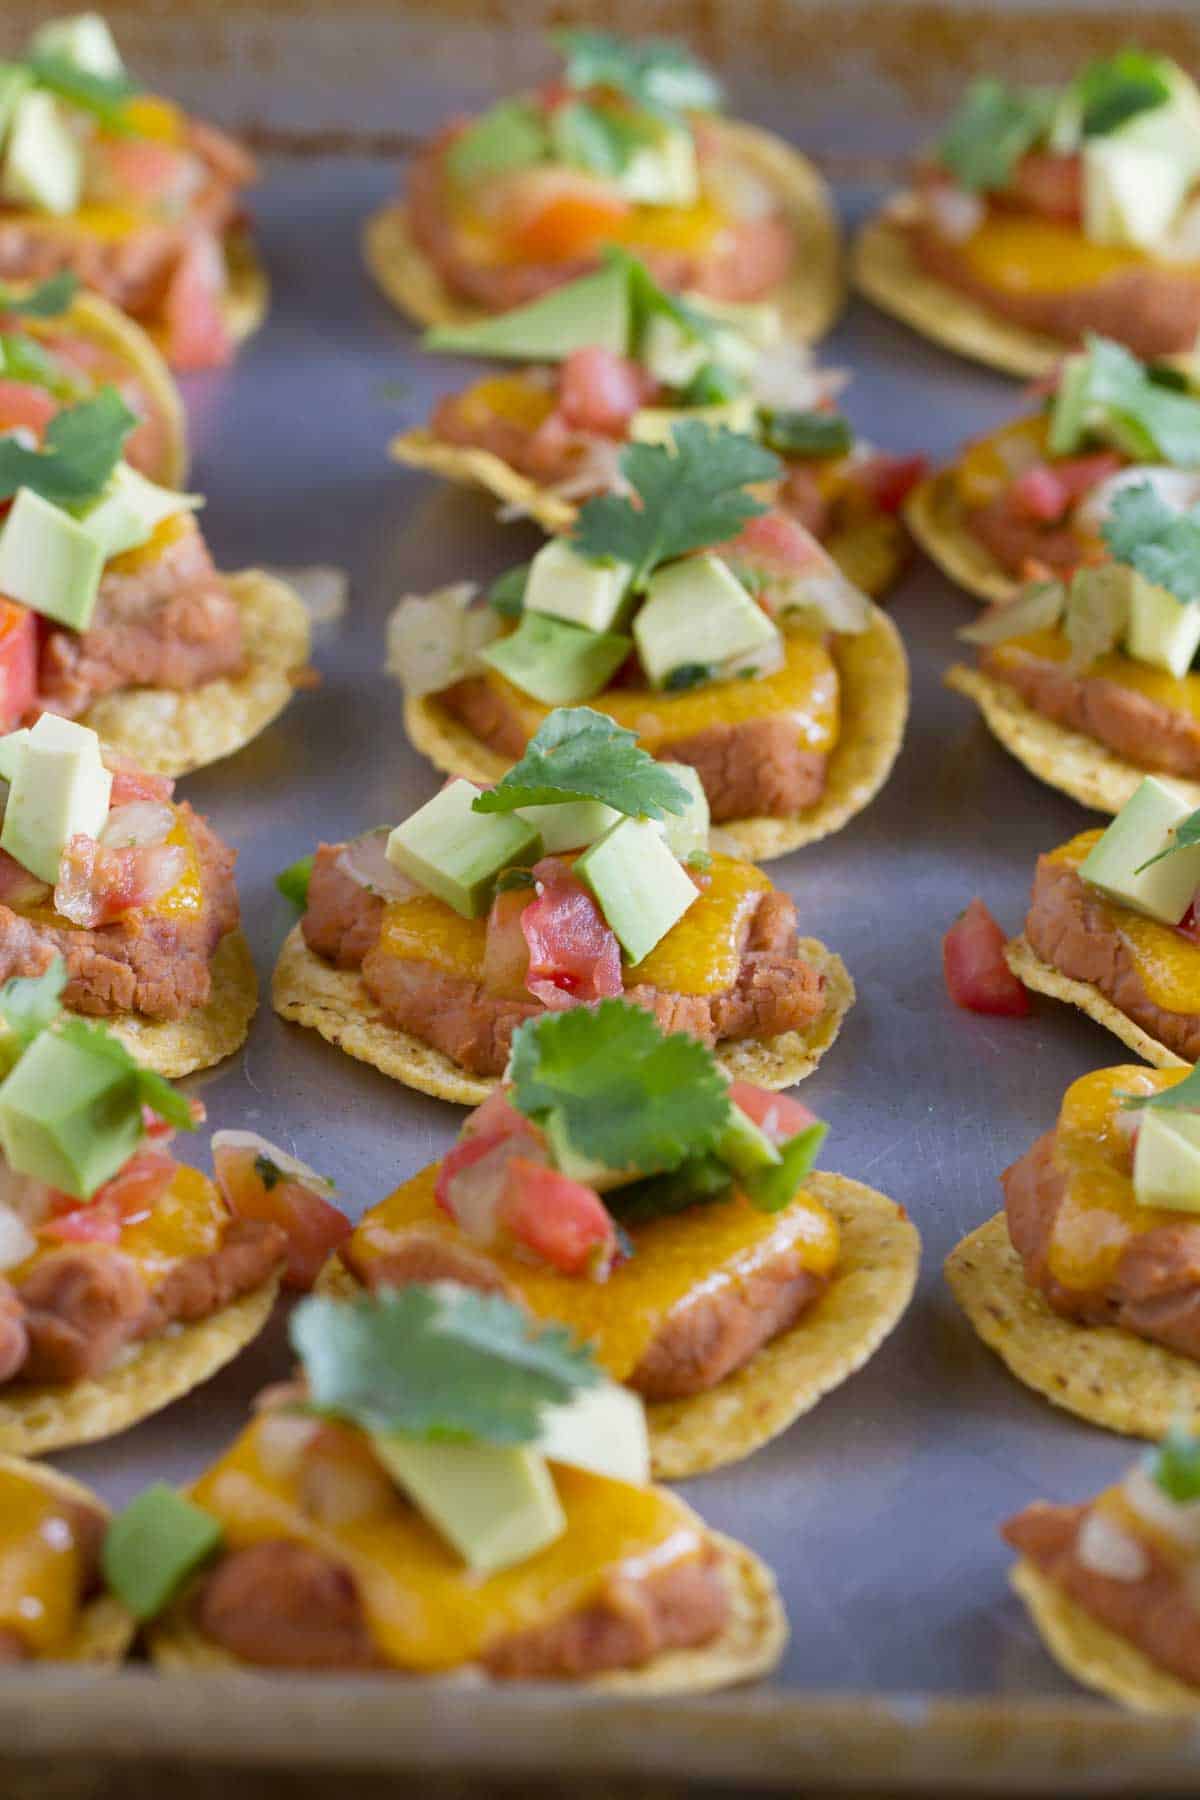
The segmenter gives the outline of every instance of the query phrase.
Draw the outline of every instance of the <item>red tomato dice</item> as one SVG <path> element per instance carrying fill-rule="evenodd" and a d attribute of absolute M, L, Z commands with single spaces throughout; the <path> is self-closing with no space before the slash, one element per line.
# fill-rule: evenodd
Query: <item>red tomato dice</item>
<path fill-rule="evenodd" d="M 7 732 L 15 728 L 23 716 L 33 708 L 36 694 L 38 645 L 36 615 L 30 609 L 0 595 L 0 730 Z"/>
<path fill-rule="evenodd" d="M 1030 1002 L 1025 988 L 1009 968 L 1004 956 L 1005 937 L 1002 930 L 982 900 L 974 898 L 943 938 L 943 969 L 948 993 L 956 1005 L 980 1013 L 1019 1017 L 1029 1014 Z"/>
<path fill-rule="evenodd" d="M 518 1246 L 565 1275 L 605 1280 L 619 1251 L 615 1223 L 595 1191 L 546 1166 L 514 1154 L 508 1159 L 507 1176 L 497 1221 Z"/>
<path fill-rule="evenodd" d="M 351 1221 L 324 1196 L 333 1191 L 331 1183 L 251 1132 L 215 1132 L 212 1146 L 217 1185 L 236 1217 L 269 1221 L 281 1226 L 288 1240 L 284 1286 L 301 1291 L 310 1290 L 328 1257 L 352 1231 Z"/>

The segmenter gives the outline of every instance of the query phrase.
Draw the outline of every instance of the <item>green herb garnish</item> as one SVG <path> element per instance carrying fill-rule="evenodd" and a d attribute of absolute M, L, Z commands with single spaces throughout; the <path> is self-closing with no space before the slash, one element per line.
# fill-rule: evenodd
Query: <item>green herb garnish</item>
<path fill-rule="evenodd" d="M 27 1048 L 35 1038 L 58 1018 L 62 1010 L 61 997 L 68 979 L 65 959 L 57 954 L 39 976 L 10 978 L 0 989 L 0 1018 L 22 1049 Z"/>
<path fill-rule="evenodd" d="M 1181 514 L 1169 508 L 1148 481 L 1118 492 L 1101 532 L 1114 560 L 1132 567 L 1148 581 L 1163 588 L 1184 604 L 1200 600 L 1200 504 Z"/>
<path fill-rule="evenodd" d="M 722 91 L 714 76 L 681 44 L 653 39 L 631 42 L 605 31 L 580 28 L 562 28 L 550 33 L 551 40 L 565 59 L 564 79 L 573 91 L 601 88 L 611 89 L 646 110 L 670 115 L 689 110 L 715 110 L 721 105 Z"/>
<path fill-rule="evenodd" d="M 1187 1504 L 1200 1499 L 1200 1437 L 1192 1435 L 1182 1424 L 1174 1424 L 1149 1458 L 1150 1474 L 1156 1485 L 1175 1504 Z"/>
<path fill-rule="evenodd" d="M 487 593 L 487 604 L 504 617 L 518 617 L 524 612 L 524 597 L 531 566 L 527 561 L 504 572 L 492 584 Z"/>
<path fill-rule="evenodd" d="M 189 1100 L 163 1077 L 141 1066 L 118 1039 L 101 1024 L 88 1022 L 79 1017 L 66 1016 L 55 1025 L 56 1033 L 79 1048 L 122 1066 L 134 1079 L 140 1103 L 177 1130 L 194 1131 L 198 1127 Z"/>
<path fill-rule="evenodd" d="M 1053 90 L 1020 88 L 990 77 L 972 83 L 938 147 L 941 160 L 965 189 L 983 191 L 1004 188 L 1020 158 L 1048 131 L 1057 104 Z"/>
<path fill-rule="evenodd" d="M 520 808 L 588 800 L 601 802 L 629 816 L 662 820 L 667 813 L 679 815 L 687 810 L 689 793 L 670 771 L 641 748 L 634 732 L 621 728 L 610 719 L 586 707 L 554 709 L 530 741 L 520 761 L 473 802 L 473 810 L 480 813 L 510 812 Z"/>
<path fill-rule="evenodd" d="M 79 287 L 78 279 L 72 272 L 61 272 L 25 292 L 0 283 L 0 313 L 36 317 L 57 317 L 66 311 L 74 301 Z"/>
<path fill-rule="evenodd" d="M 38 85 L 52 92 L 60 99 L 96 117 L 106 130 L 116 135 L 140 135 L 130 123 L 127 113 L 127 102 L 143 91 L 125 74 L 100 75 L 84 70 L 65 56 L 36 53 L 27 59 L 26 64 Z"/>
<path fill-rule="evenodd" d="M 847 455 L 854 447 L 854 433 L 848 421 L 838 413 L 821 410 L 788 410 L 760 409 L 760 416 L 763 442 L 772 450 L 784 456 L 806 458 L 831 458 Z"/>
<path fill-rule="evenodd" d="M 1053 404 L 1048 447 L 1056 455 L 1072 454 L 1087 435 L 1099 436 L 1141 461 L 1159 460 L 1188 469 L 1200 465 L 1200 400 L 1189 393 L 1185 381 L 1181 391 L 1163 382 L 1163 370 L 1148 369 L 1122 345 L 1094 335 L 1088 338 L 1083 359 L 1075 361 Z"/>
<path fill-rule="evenodd" d="M 1141 112 L 1157 107 L 1170 99 L 1171 89 L 1162 72 L 1161 59 L 1129 47 L 1110 57 L 1093 61 L 1072 84 L 1072 93 L 1079 103 L 1082 133 L 1086 137 L 1108 134 Z"/>
<path fill-rule="evenodd" d="M 310 854 L 299 859 L 280 873 L 276 879 L 276 887 L 279 892 L 301 910 L 306 909 L 310 882 L 314 865 L 314 856 Z"/>
<path fill-rule="evenodd" d="M 624 1225 L 632 1227 L 687 1210 L 692 1206 L 718 1202 L 730 1198 L 734 1191 L 735 1177 L 727 1165 L 713 1155 L 690 1158 L 674 1170 L 652 1176 L 614 1189 L 605 1196 L 609 1209 Z"/>
<path fill-rule="evenodd" d="M 30 488 L 51 503 L 63 506 L 79 505 L 100 495 L 119 461 L 125 442 L 138 421 L 113 387 L 104 387 L 93 397 L 58 413 L 47 426 L 43 448 L 29 451 L 13 437 L 0 438 L 0 499 L 10 498 L 22 487 Z"/>

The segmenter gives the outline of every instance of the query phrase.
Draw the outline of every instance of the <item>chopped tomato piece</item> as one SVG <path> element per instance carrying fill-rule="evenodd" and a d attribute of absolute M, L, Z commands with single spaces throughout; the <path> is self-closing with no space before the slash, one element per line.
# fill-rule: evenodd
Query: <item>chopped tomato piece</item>
<path fill-rule="evenodd" d="M 559 404 L 567 424 L 576 429 L 619 438 L 624 437 L 631 419 L 642 403 L 647 391 L 647 381 L 639 365 L 628 358 L 597 345 L 572 352 L 564 361 L 560 375 Z"/>
<path fill-rule="evenodd" d="M 910 492 L 924 478 L 928 464 L 926 458 L 920 454 L 904 457 L 876 451 L 856 473 L 877 509 L 885 513 L 892 514 L 899 512 Z"/>
<path fill-rule="evenodd" d="M 563 1274 L 606 1280 L 617 1257 L 619 1245 L 614 1221 L 594 1190 L 548 1167 L 515 1154 L 508 1161 L 507 1178 L 498 1213 L 499 1222 L 518 1246 Z"/>
<path fill-rule="evenodd" d="M 1004 956 L 1005 937 L 1002 930 L 982 900 L 975 898 L 943 938 L 943 969 L 948 993 L 956 1005 L 976 1012 L 1010 1016 L 1026 1016 L 1031 1009 L 1026 989 L 1009 968 Z"/>
<path fill-rule="evenodd" d="M 187 867 L 187 853 L 181 845 L 104 847 L 83 833 L 71 838 L 62 855 L 54 899 L 56 909 L 75 924 L 91 930 L 132 910 L 144 910 L 179 883 Z"/>
<path fill-rule="evenodd" d="M 629 204 L 608 185 L 572 170 L 536 167 L 513 182 L 506 196 L 509 242 L 518 259 L 535 262 L 569 261 L 592 254 L 613 236 L 630 212 Z"/>
<path fill-rule="evenodd" d="M 729 1096 L 732 1102 L 775 1143 L 781 1143 L 818 1123 L 817 1116 L 799 1101 L 743 1081 L 735 1081 L 730 1085 Z"/>
<path fill-rule="evenodd" d="M 36 694 L 38 650 L 37 615 L 27 607 L 0 596 L 0 731 L 7 732 L 15 728 L 23 716 L 33 709 Z"/>
<path fill-rule="evenodd" d="M 726 547 L 729 553 L 767 571 L 782 574 L 800 573 L 826 564 L 829 559 L 822 546 L 797 518 L 781 510 L 770 510 L 749 520 L 738 535 Z"/>
<path fill-rule="evenodd" d="M 167 358 L 173 367 L 186 373 L 226 366 L 233 356 L 233 346 L 223 312 L 225 272 L 222 253 L 215 239 L 199 234 L 188 243 L 177 264 L 163 300 Z"/>
<path fill-rule="evenodd" d="M 1010 177 L 1007 190 L 1013 197 L 1031 210 L 1051 218 L 1076 221 L 1081 217 L 1083 189 L 1082 158 L 1077 154 L 1058 154 L 1047 152 L 1027 152 L 1017 163 Z"/>
<path fill-rule="evenodd" d="M 1071 506 L 1100 483 L 1118 472 L 1122 465 L 1120 457 L 1112 452 L 1100 452 L 1093 455 L 1050 463 L 1037 463 L 1023 471 L 1007 490 L 1006 503 L 1009 510 L 1018 517 L 1045 523 L 1058 522 Z"/>
<path fill-rule="evenodd" d="M 551 1010 L 562 1010 L 573 1005 L 620 995 L 623 990 L 620 944 L 590 895 L 571 875 L 567 864 L 549 857 L 534 867 L 539 886 L 538 896 L 522 911 L 521 923 L 529 951 L 528 991 Z"/>
<path fill-rule="evenodd" d="M 1197 911 L 1196 901 L 1194 898 L 1187 911 L 1176 928 L 1183 935 L 1196 943 L 1200 943 L 1200 915 Z"/>
<path fill-rule="evenodd" d="M 175 783 L 171 777 L 149 773 L 133 768 L 115 768 L 113 772 L 110 806 L 111 810 L 138 801 L 165 803 L 172 799 Z"/>
<path fill-rule="evenodd" d="M 490 909 L 486 931 L 482 974 L 484 986 L 489 993 L 508 999 L 523 1001 L 527 998 L 526 983 L 529 970 L 529 950 L 522 924 L 524 910 L 534 897 L 533 887 L 521 886 L 498 893 Z"/>
<path fill-rule="evenodd" d="M 119 1172 L 100 1188 L 88 1203 L 80 1205 L 64 1196 L 68 1209 L 57 1213 L 40 1226 L 41 1235 L 65 1242 L 118 1243 L 124 1228 L 149 1217 L 155 1204 L 171 1185 L 177 1164 L 162 1148 L 146 1147 L 136 1152 Z"/>
<path fill-rule="evenodd" d="M 97 159 L 102 164 L 106 187 L 111 188 L 114 199 L 130 199 L 143 204 L 170 201 L 184 192 L 192 170 L 190 157 L 165 143 L 142 137 L 106 137 L 97 144 Z"/>
<path fill-rule="evenodd" d="M 532 1123 L 512 1105 L 504 1088 L 499 1086 L 477 1107 L 467 1117 L 462 1127 L 462 1136 L 486 1135 L 497 1138 L 525 1134 L 537 1137 L 538 1133 Z"/>
<path fill-rule="evenodd" d="M 508 1165 L 512 1157 L 527 1152 L 531 1157 L 539 1152 L 535 1138 L 502 1128 L 477 1133 L 460 1140 L 440 1163 L 435 1186 L 435 1201 L 473 1241 L 489 1247 L 498 1242 L 501 1235 L 499 1211 L 507 1180 Z"/>
<path fill-rule="evenodd" d="M 331 1252 L 352 1232 L 351 1221 L 324 1196 L 332 1190 L 332 1185 L 252 1132 L 231 1131 L 214 1133 L 212 1147 L 217 1185 L 233 1213 L 240 1218 L 272 1222 L 282 1227 L 288 1241 L 284 1285 L 304 1292 L 311 1288 Z"/>
<path fill-rule="evenodd" d="M 12 380 L 0 379 L 0 432 L 8 432 L 18 429 L 28 430 L 40 441 L 46 427 L 59 411 L 58 403 L 47 390 L 33 384 Z"/>

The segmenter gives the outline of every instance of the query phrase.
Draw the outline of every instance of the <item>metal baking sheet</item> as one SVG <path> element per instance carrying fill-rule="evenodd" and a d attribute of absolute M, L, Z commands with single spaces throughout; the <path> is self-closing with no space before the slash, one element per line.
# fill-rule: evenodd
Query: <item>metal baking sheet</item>
<path fill-rule="evenodd" d="M 1088 1701 L 1057 1671 L 1007 1590 L 998 1522 L 1033 1497 L 1083 1497 L 1119 1473 L 1133 1447 L 1052 1410 L 1011 1381 L 958 1314 L 940 1275 L 945 1252 L 998 1206 L 997 1173 L 1053 1121 L 1062 1089 L 1079 1074 L 1120 1058 L 1113 1039 L 1049 1001 L 1027 1022 L 973 1018 L 948 1004 L 940 974 L 940 933 L 976 892 L 1013 928 L 1020 922 L 1035 855 L 1081 828 L 1084 814 L 1025 775 L 940 681 L 972 604 L 918 563 L 890 603 L 913 659 L 913 714 L 901 762 L 881 798 L 838 837 L 772 865 L 774 879 L 796 896 L 802 928 L 842 952 L 858 984 L 859 1004 L 803 1098 L 832 1123 L 825 1164 L 885 1190 L 908 1208 L 925 1240 L 921 1289 L 903 1325 L 866 1369 L 750 1463 L 685 1486 L 708 1521 L 749 1541 L 778 1570 L 794 1633 L 779 1676 L 760 1690 L 694 1703 L 593 1702 L 570 1692 L 474 1692 L 469 1707 L 413 1683 L 19 1673 L 0 1684 L 0 1756 L 97 1755 L 518 1770 L 636 1770 L 734 1783 L 886 1780 L 925 1793 L 939 1785 L 1107 1789 L 1138 1780 L 1161 1794 L 1194 1785 L 1200 1740 L 1188 1724 L 1133 1720 Z M 194 1083 L 215 1126 L 257 1128 L 335 1179 L 355 1215 L 451 1145 L 461 1113 L 415 1095 L 273 1015 L 266 998 L 274 956 L 293 916 L 273 877 L 317 842 L 398 818 L 432 793 L 438 779 L 404 741 L 398 691 L 382 672 L 383 622 L 400 596 L 464 577 L 484 579 L 532 551 L 534 532 L 497 523 L 485 499 L 390 466 L 384 445 L 470 370 L 418 355 L 414 335 L 373 290 L 359 262 L 361 220 L 395 189 L 394 161 L 341 152 L 270 158 L 254 210 L 275 296 L 269 324 L 229 373 L 188 382 L 197 483 L 210 496 L 205 527 L 222 566 L 334 564 L 351 579 L 346 616 L 316 630 L 320 683 L 245 753 L 183 786 L 239 852 L 239 887 L 265 999 L 244 1054 Z M 1016 386 L 951 358 L 855 301 L 823 353 L 855 372 L 847 407 L 860 431 L 885 447 L 939 457 L 1013 413 Z M 256 1390 L 289 1368 L 279 1322 L 218 1379 L 134 1432 L 57 1460 L 117 1505 L 152 1478 L 193 1478 L 236 1431 Z M 193 81 L 220 117 L 243 122 L 264 71 L 329 46 L 334 12 L 286 9 L 257 26 L 271 50 L 229 69 L 225 103 L 210 56 Z M 395 70 L 399 136 L 490 86 L 490 67 L 457 81 L 449 54 Z M 186 7 L 144 20 L 176 81 L 188 56 Z M 777 126 L 800 117 L 803 70 L 786 86 L 745 79 Z M 307 122 L 355 127 L 354 95 L 343 86 Z M 883 189 L 854 183 L 839 193 L 846 219 L 857 219 Z"/>

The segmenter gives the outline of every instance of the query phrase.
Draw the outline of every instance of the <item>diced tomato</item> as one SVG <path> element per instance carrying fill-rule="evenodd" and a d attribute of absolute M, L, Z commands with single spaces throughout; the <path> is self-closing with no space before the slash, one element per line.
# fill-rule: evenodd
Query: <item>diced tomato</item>
<path fill-rule="evenodd" d="M 232 358 L 233 348 L 222 306 L 225 278 L 223 256 L 217 241 L 200 233 L 189 241 L 173 272 L 163 301 L 167 359 L 174 368 L 188 373 L 226 366 Z"/>
<path fill-rule="evenodd" d="M 597 345 L 572 352 L 563 363 L 560 376 L 559 404 L 566 423 L 575 429 L 620 438 L 625 437 L 630 420 L 644 400 L 647 384 L 640 366 L 628 358 Z"/>
<path fill-rule="evenodd" d="M 143 1128 L 147 1138 L 160 1147 L 164 1147 L 174 1138 L 176 1128 L 147 1105 L 142 1107 Z M 206 1117 L 206 1109 L 202 1101 L 196 1098 L 190 1098 L 188 1103 L 194 1125 L 198 1126 L 203 1123 Z"/>
<path fill-rule="evenodd" d="M 135 769 L 122 767 L 113 770 L 110 810 L 138 801 L 165 803 L 172 799 L 175 783 L 172 778 Z"/>
<path fill-rule="evenodd" d="M 1002 930 L 982 900 L 975 898 L 943 937 L 943 969 L 948 993 L 956 1005 L 976 1012 L 1010 1016 L 1026 1016 L 1031 1009 L 1026 989 L 1009 968 L 1004 956 L 1005 937 Z"/>
<path fill-rule="evenodd" d="M 898 513 L 910 493 L 923 478 L 929 464 L 924 455 L 899 456 L 876 451 L 856 472 L 856 478 L 866 490 L 877 510 L 890 514 Z"/>
<path fill-rule="evenodd" d="M 67 1210 L 59 1212 L 44 1222 L 40 1229 L 41 1235 L 63 1242 L 118 1243 L 125 1227 L 149 1218 L 155 1204 L 171 1185 L 178 1164 L 162 1148 L 146 1147 L 135 1153 L 121 1170 L 98 1190 L 84 1206 L 69 1200 Z"/>
<path fill-rule="evenodd" d="M 497 1087 L 485 1100 L 468 1115 L 461 1129 L 462 1137 L 478 1135 L 506 1137 L 522 1134 L 538 1135 L 535 1126 L 512 1105 L 505 1088 Z"/>
<path fill-rule="evenodd" d="M 594 1190 L 550 1168 L 516 1154 L 508 1160 L 507 1179 L 499 1209 L 499 1222 L 518 1246 L 565 1275 L 586 1276 L 598 1281 L 606 1279 L 617 1257 L 619 1245 L 614 1221 Z"/>
<path fill-rule="evenodd" d="M 1194 898 L 1186 913 L 1176 928 L 1182 935 L 1194 942 L 1200 944 L 1200 914 L 1197 910 L 1196 900 Z"/>
<path fill-rule="evenodd" d="M 1101 482 L 1118 472 L 1122 466 L 1120 457 L 1113 452 L 1101 452 L 1089 456 L 1050 463 L 1039 462 L 1020 473 L 1008 489 L 1005 498 L 1007 509 L 1018 517 L 1052 524 L 1062 518 L 1069 508 Z"/>
<path fill-rule="evenodd" d="M 532 1159 L 540 1150 L 534 1137 L 502 1130 L 481 1132 L 461 1139 L 440 1163 L 435 1185 L 435 1201 L 473 1241 L 485 1246 L 495 1245 L 500 1237 L 499 1211 L 507 1181 L 508 1165 L 512 1157 L 525 1153 Z"/>
<path fill-rule="evenodd" d="M 1081 217 L 1083 188 L 1082 159 L 1078 154 L 1069 155 L 1030 151 L 1019 160 L 1010 177 L 1006 192 L 1031 210 L 1051 218 L 1074 221 Z"/>
<path fill-rule="evenodd" d="M 311 1288 L 332 1251 L 352 1232 L 351 1221 L 324 1196 L 332 1186 L 292 1158 L 250 1132 L 217 1132 L 211 1141 L 217 1185 L 235 1217 L 276 1223 L 287 1237 L 287 1258 L 283 1285 L 304 1292 Z"/>
<path fill-rule="evenodd" d="M 767 571 L 783 574 L 801 573 L 826 564 L 829 559 L 822 546 L 797 518 L 781 510 L 770 510 L 750 519 L 738 535 L 724 547 L 729 553 Z"/>
<path fill-rule="evenodd" d="M 0 905 L 18 909 L 38 905 L 50 898 L 52 891 L 50 885 L 41 881 L 7 852 L 0 849 Z"/>
<path fill-rule="evenodd" d="M 786 1095 L 773 1092 L 743 1081 L 735 1081 L 730 1085 L 729 1096 L 732 1102 L 775 1143 L 782 1143 L 818 1122 L 816 1115 L 800 1102 Z"/>
<path fill-rule="evenodd" d="M 28 430 L 40 441 L 47 426 L 59 410 L 57 401 L 46 389 L 20 381 L 0 379 L 0 433 L 21 429 Z"/>
<path fill-rule="evenodd" d="M 483 964 L 483 984 L 489 993 L 510 1000 L 526 1000 L 526 982 L 529 970 L 529 949 L 522 926 L 522 913 L 535 896 L 532 887 L 522 886 L 498 893 L 490 909 L 486 931 Z"/>
<path fill-rule="evenodd" d="M 38 659 L 37 615 L 28 608 L 0 595 L 0 730 L 7 732 L 15 728 L 23 716 L 33 708 L 36 694 Z"/>
<path fill-rule="evenodd" d="M 518 259 L 535 262 L 568 261 L 591 254 L 608 241 L 630 213 L 629 204 L 610 185 L 573 170 L 539 166 L 521 174 L 509 186 L 504 197 L 509 243 Z"/>
<path fill-rule="evenodd" d="M 528 991 L 551 1010 L 562 1010 L 573 1005 L 621 995 L 623 989 L 620 944 L 589 893 L 571 877 L 567 864 L 549 857 L 534 867 L 540 891 L 520 917 L 529 952 Z"/>
<path fill-rule="evenodd" d="M 193 165 L 187 154 L 164 143 L 141 137 L 118 138 L 109 136 L 96 145 L 97 157 L 103 164 L 106 188 L 111 188 L 114 199 L 129 199 L 144 205 L 171 201 L 183 196 L 192 173 Z"/>
<path fill-rule="evenodd" d="M 83 833 L 72 837 L 62 855 L 54 899 L 56 909 L 75 924 L 91 930 L 130 911 L 146 909 L 181 880 L 187 865 L 187 853 L 181 845 L 104 847 Z"/>

